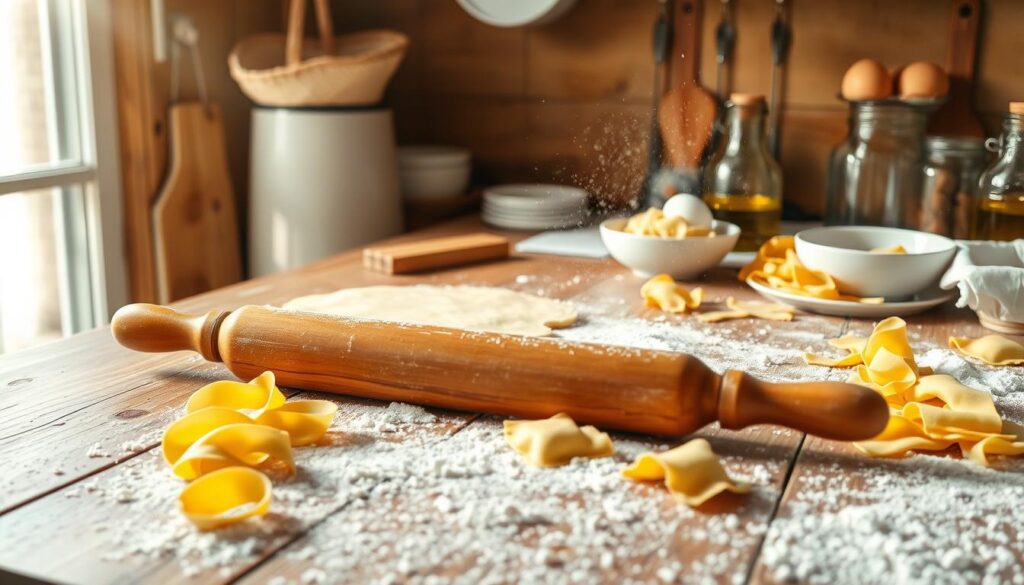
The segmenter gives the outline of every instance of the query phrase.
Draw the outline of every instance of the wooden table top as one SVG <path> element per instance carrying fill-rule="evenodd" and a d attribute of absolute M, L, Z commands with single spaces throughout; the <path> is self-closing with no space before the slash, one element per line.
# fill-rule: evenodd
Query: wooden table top
<path fill-rule="evenodd" d="M 356 424 L 360 433 L 331 432 L 330 447 L 306 447 L 343 458 L 347 449 L 382 449 L 381 468 L 405 456 L 409 470 L 422 470 L 422 459 L 457 451 L 466 463 L 476 450 L 488 460 L 486 472 L 398 481 L 393 470 L 346 476 L 345 485 L 322 485 L 324 496 L 315 506 L 277 487 L 271 516 L 215 536 L 199 536 L 180 520 L 168 521 L 180 483 L 168 474 L 154 478 L 153 469 L 162 469 L 158 449 L 161 430 L 180 415 L 185 398 L 207 382 L 232 377 L 221 364 L 206 363 L 195 354 L 137 354 L 117 346 L 106 327 L 34 349 L 0 357 L 0 451 L 3 455 L 3 488 L 0 492 L 0 569 L 52 581 L 91 583 L 166 583 L 189 577 L 188 583 L 420 581 L 513 582 L 774 582 L 787 579 L 812 580 L 814 566 L 786 565 L 794 519 L 830 517 L 877 495 L 887 482 L 918 473 L 915 463 L 936 458 L 918 456 L 902 461 L 870 460 L 849 446 L 774 427 L 755 427 L 732 433 L 711 426 L 699 431 L 723 457 L 730 473 L 753 481 L 756 490 L 748 496 L 718 498 L 695 512 L 675 503 L 663 488 L 595 476 L 593 470 L 621 469 L 639 449 L 677 445 L 679 440 L 616 435 L 617 459 L 548 471 L 523 470 L 502 444 L 499 419 L 447 411 L 399 432 L 366 424 L 387 405 L 330 395 L 340 406 L 336 430 Z M 825 340 L 850 332 L 868 333 L 871 321 L 801 314 L 789 324 L 748 320 L 706 325 L 644 308 L 638 293 L 641 280 L 613 261 L 516 254 L 511 260 L 410 276 L 390 276 L 362 270 L 359 251 L 352 251 L 292 272 L 251 280 L 176 303 L 179 309 L 195 312 L 253 304 L 278 304 L 300 295 L 374 284 L 457 283 L 501 286 L 575 301 L 592 320 L 641 318 L 659 324 L 659 336 L 677 327 L 714 332 L 716 343 L 695 343 L 691 353 L 727 366 L 731 347 L 777 347 L 788 352 L 807 349 L 826 351 Z M 907 319 L 914 344 L 921 347 L 944 347 L 948 335 L 977 336 L 985 334 L 972 313 L 949 306 Z M 1013 527 L 985 525 L 978 516 L 994 513 L 974 502 L 960 523 L 963 536 L 983 540 L 1002 533 L 1005 552 L 1024 565 L 1024 542 Z M 987 486 L 1001 485 L 1012 498 L 999 505 L 1019 507 L 1024 484 L 1015 461 L 994 474 L 943 454 L 960 486 L 965 474 L 978 473 Z M 698 283 L 712 302 L 726 297 L 757 298 L 735 280 L 735 270 L 717 269 Z M 399 238 L 409 240 L 485 229 L 476 218 L 466 218 Z M 778 378 L 798 378 L 804 365 L 767 356 L 762 368 Z M 517 510 L 533 510 L 560 497 L 548 520 L 525 520 Z M 1021 401 L 998 403 L 1007 418 L 1024 419 Z M 1003 376 L 1009 393 L 1022 389 L 1024 373 Z M 935 507 L 950 507 L 948 491 L 937 490 Z M 231 542 L 221 559 L 211 559 L 211 551 L 227 545 L 212 538 Z M 936 471 L 930 479 L 937 484 L 954 480 Z M 577 479 L 581 483 L 577 496 L 565 490 Z M 953 562 L 946 571 L 969 570 Z M 312 470 L 298 481 L 316 481 Z"/>

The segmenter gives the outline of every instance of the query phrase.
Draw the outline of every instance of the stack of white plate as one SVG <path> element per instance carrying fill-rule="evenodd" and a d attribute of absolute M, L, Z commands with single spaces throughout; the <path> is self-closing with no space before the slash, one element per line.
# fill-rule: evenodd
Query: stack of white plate
<path fill-rule="evenodd" d="M 487 223 L 501 228 L 531 230 L 555 229 L 581 226 L 587 222 L 588 214 L 586 203 L 588 195 L 585 190 L 568 186 L 540 184 L 515 184 L 496 186 L 483 190 L 482 219 Z"/>

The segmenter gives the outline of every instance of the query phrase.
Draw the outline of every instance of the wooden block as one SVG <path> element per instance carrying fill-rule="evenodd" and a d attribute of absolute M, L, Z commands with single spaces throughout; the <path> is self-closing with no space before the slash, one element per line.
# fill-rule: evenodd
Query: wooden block
<path fill-rule="evenodd" d="M 391 274 L 403 274 L 508 257 L 510 248 L 509 241 L 503 237 L 485 233 L 477 233 L 468 235 L 442 238 L 375 248 L 366 248 L 363 252 L 363 264 L 365 268 Z"/>

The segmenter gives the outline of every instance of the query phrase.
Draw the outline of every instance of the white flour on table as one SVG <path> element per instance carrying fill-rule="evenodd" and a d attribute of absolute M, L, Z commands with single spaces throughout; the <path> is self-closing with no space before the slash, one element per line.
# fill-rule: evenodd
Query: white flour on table
<path fill-rule="evenodd" d="M 864 460 L 855 479 L 810 466 L 799 479 L 814 488 L 802 490 L 771 527 L 744 518 L 768 516 L 779 494 L 774 485 L 787 463 L 777 458 L 725 458 L 730 473 L 756 486 L 738 510 L 717 515 L 700 513 L 675 503 L 662 487 L 636 484 L 620 478 L 621 469 L 641 450 L 672 447 L 617 436 L 615 458 L 577 460 L 562 468 L 538 470 L 527 467 L 506 447 L 498 420 L 484 419 L 453 435 L 415 432 L 452 419 L 407 404 L 346 406 L 332 430 L 333 444 L 295 449 L 298 472 L 294 477 L 274 477 L 274 501 L 269 516 L 208 534 L 196 532 L 175 509 L 180 483 L 154 452 L 114 469 L 104 484 L 90 478 L 73 497 L 98 496 L 108 505 L 127 507 L 133 520 L 104 527 L 111 562 L 137 557 L 172 561 L 186 576 L 217 569 L 227 576 L 288 540 L 290 534 L 317 526 L 281 554 L 303 569 L 292 578 L 271 579 L 277 585 L 292 582 L 537 583 L 598 582 L 612 569 L 627 582 L 745 582 L 750 552 L 765 537 L 763 561 L 773 578 L 821 583 L 960 583 L 995 582 L 1024 583 L 1020 563 L 1006 542 L 1024 522 L 1024 481 L 1018 471 L 998 472 L 942 456 L 919 455 L 897 462 Z M 827 351 L 822 334 L 764 326 L 742 336 L 731 325 L 702 324 L 691 318 L 654 320 L 610 317 L 591 307 L 581 307 L 581 324 L 557 332 L 557 339 L 692 353 L 720 372 L 733 367 L 770 380 L 845 379 L 848 371 L 804 365 L 803 351 Z M 921 362 L 993 393 L 1001 410 L 1020 416 L 1023 396 L 1020 375 L 968 364 L 946 349 L 919 350 Z M 967 541 L 960 532 L 969 525 L 980 526 L 985 537 Z M 680 530 L 684 522 L 696 518 L 701 529 Z"/>

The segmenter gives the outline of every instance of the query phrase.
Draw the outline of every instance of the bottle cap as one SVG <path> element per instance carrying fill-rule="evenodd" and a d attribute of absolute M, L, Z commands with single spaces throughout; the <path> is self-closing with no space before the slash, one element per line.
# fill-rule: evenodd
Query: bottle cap
<path fill-rule="evenodd" d="M 750 106 L 763 104 L 765 101 L 765 96 L 760 94 L 740 93 L 732 93 L 730 96 L 730 102 L 738 106 Z"/>
<path fill-rule="evenodd" d="M 1024 116 L 1024 102 L 1009 102 L 1009 112 L 1013 114 L 1020 115 Z"/>

